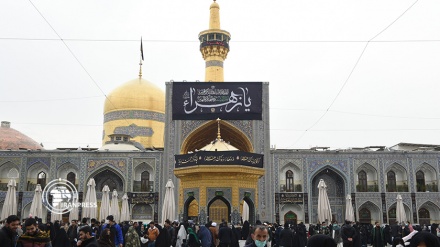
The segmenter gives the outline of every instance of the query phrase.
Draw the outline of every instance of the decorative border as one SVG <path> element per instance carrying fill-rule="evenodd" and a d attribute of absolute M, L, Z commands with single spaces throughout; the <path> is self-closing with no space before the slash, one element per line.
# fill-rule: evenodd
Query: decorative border
<path fill-rule="evenodd" d="M 150 120 L 162 122 L 165 122 L 165 115 L 166 114 L 157 112 L 141 110 L 117 110 L 119 111 L 114 111 L 106 113 L 104 116 L 104 123 L 117 120 L 134 119 Z"/>

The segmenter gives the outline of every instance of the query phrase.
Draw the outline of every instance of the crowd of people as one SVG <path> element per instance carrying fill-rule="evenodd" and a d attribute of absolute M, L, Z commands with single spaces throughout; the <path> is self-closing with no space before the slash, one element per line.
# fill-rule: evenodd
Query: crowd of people
<path fill-rule="evenodd" d="M 73 220 L 69 223 L 56 222 L 43 224 L 41 219 L 35 217 L 26 219 L 22 221 L 15 215 L 11 215 L 5 221 L 0 223 L 0 246 L 9 247 L 240 247 L 240 242 L 244 242 L 245 247 L 365 247 L 369 246 L 378 247 L 402 247 L 406 246 L 415 247 L 440 247 L 440 229 L 438 224 L 433 224 L 428 226 L 412 225 L 410 223 L 381 226 L 377 221 L 375 225 L 354 223 L 347 221 L 341 225 L 336 222 L 329 223 L 325 222 L 307 227 L 302 223 L 288 222 L 283 225 L 257 222 L 254 226 L 247 221 L 237 227 L 224 221 L 218 223 L 210 222 L 204 225 L 196 224 L 190 220 L 183 222 L 166 220 L 163 225 L 152 222 L 146 223 L 134 221 L 117 223 L 112 215 L 108 216 L 105 221 L 100 222 L 94 219 L 83 218 L 80 222 Z"/>

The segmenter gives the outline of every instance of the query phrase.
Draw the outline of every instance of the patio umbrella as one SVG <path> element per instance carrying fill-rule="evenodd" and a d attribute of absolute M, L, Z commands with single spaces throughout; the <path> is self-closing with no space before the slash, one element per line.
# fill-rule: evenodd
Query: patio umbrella
<path fill-rule="evenodd" d="M 318 186 L 319 191 L 318 200 L 318 218 L 319 222 L 331 221 L 332 219 L 332 215 L 329 200 L 327 194 L 327 187 L 323 179 L 320 179 Z"/>
<path fill-rule="evenodd" d="M 86 204 L 84 208 L 83 209 L 83 217 L 92 219 L 93 218 L 97 219 L 97 207 L 94 206 L 97 204 L 95 185 L 96 187 L 95 181 L 92 177 L 87 184 L 87 190 L 85 199 L 84 203 Z"/>
<path fill-rule="evenodd" d="M 166 219 L 170 219 L 171 220 L 175 219 L 175 208 L 174 191 L 174 187 L 173 183 L 171 179 L 170 178 L 166 184 L 166 188 L 163 205 L 162 212 L 162 223 L 164 223 Z"/>
<path fill-rule="evenodd" d="M 242 219 L 243 223 L 245 221 L 249 221 L 249 206 L 246 202 L 245 200 L 243 203 L 242 215 Z"/>
<path fill-rule="evenodd" d="M 354 211 L 353 209 L 351 196 L 348 194 L 346 198 L 346 206 L 345 219 L 351 222 L 354 222 L 355 220 L 354 215 Z"/>
<path fill-rule="evenodd" d="M 4 203 L 2 210 L 1 217 L 0 219 L 5 219 L 10 215 L 16 215 L 17 213 L 17 207 L 16 188 L 16 181 L 13 179 L 8 182 L 8 188 Z"/>
<path fill-rule="evenodd" d="M 110 215 L 113 215 L 115 222 L 118 222 L 119 224 L 120 213 L 118 197 L 118 194 L 116 190 L 113 190 L 111 202 L 110 211 Z"/>
<path fill-rule="evenodd" d="M 110 195 L 110 190 L 108 186 L 106 184 L 103 188 L 102 193 L 101 205 L 100 210 L 100 215 L 99 219 L 101 220 L 105 220 L 108 215 L 110 215 L 110 203 L 109 199 Z"/>
<path fill-rule="evenodd" d="M 76 205 L 78 201 L 78 198 L 74 197 L 72 200 L 73 205 L 72 209 L 69 214 L 69 222 L 71 222 L 73 220 L 78 220 L 79 216 L 78 207 Z"/>
<path fill-rule="evenodd" d="M 43 218 L 43 214 L 42 193 L 42 189 L 40 184 L 37 184 L 36 187 L 35 192 L 30 209 L 30 210 L 29 214 L 33 217 Z"/>
<path fill-rule="evenodd" d="M 62 218 L 63 214 L 62 216 L 63 207 L 61 207 L 61 202 L 58 202 L 56 206 L 55 205 L 55 210 L 52 210 L 52 213 L 51 222 L 53 222 L 53 223 L 58 220 L 58 221 L 62 222 Z"/>
<path fill-rule="evenodd" d="M 399 223 L 405 222 L 407 221 L 402 198 L 400 194 L 397 195 L 396 213 L 396 221 Z"/>
<path fill-rule="evenodd" d="M 122 198 L 122 205 L 120 218 L 120 222 L 127 221 L 131 220 L 130 219 L 129 211 L 128 198 L 127 194 L 125 193 Z"/>

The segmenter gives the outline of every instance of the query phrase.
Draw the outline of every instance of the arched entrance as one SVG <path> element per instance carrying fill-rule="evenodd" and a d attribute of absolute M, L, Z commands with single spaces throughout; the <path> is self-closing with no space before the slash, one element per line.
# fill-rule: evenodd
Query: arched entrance
<path fill-rule="evenodd" d="M 209 221 L 217 222 L 221 222 L 224 220 L 228 222 L 232 221 L 231 220 L 231 207 L 229 203 L 225 198 L 220 196 L 217 196 L 211 200 L 208 205 L 208 213 Z"/>
<path fill-rule="evenodd" d="M 391 225 L 395 225 L 396 223 L 397 212 L 396 207 L 397 203 L 395 203 L 389 208 L 388 213 L 389 224 Z M 409 207 L 405 204 L 403 204 L 405 213 L 408 220 L 409 219 L 410 219 L 411 214 L 412 215 Z"/>
<path fill-rule="evenodd" d="M 184 211 L 183 220 L 185 221 L 189 220 L 193 220 L 194 222 L 198 222 L 199 210 L 199 204 L 197 200 L 192 196 L 185 201 L 184 207 Z"/>
<path fill-rule="evenodd" d="M 254 224 L 255 222 L 255 207 L 253 202 L 250 198 L 246 197 L 244 197 L 240 204 L 240 209 L 241 221 L 243 222 L 247 220 L 250 224 Z M 244 205 L 245 202 L 247 206 L 247 218 L 244 217 L 244 214 L 246 214 L 244 207 L 245 203 Z"/>
<path fill-rule="evenodd" d="M 103 170 L 102 170 L 95 174 L 93 177 L 95 181 L 96 185 L 96 191 L 98 192 L 102 191 L 103 187 L 107 184 L 111 192 L 115 189 L 120 192 L 124 191 L 124 184 L 122 178 L 116 173 L 112 170 L 108 168 Z"/>
<path fill-rule="evenodd" d="M 378 206 L 373 203 L 369 201 L 367 201 L 359 207 L 358 213 L 359 215 L 359 219 L 358 221 L 363 224 L 374 224 L 375 221 L 381 222 L 381 212 Z"/>
<path fill-rule="evenodd" d="M 421 225 L 425 224 L 426 225 L 430 225 L 430 214 L 429 210 L 428 210 L 425 208 L 421 208 L 418 210 L 419 224 Z"/>
<path fill-rule="evenodd" d="M 439 222 L 440 220 L 440 208 L 436 204 L 431 201 L 427 201 L 420 206 L 418 210 L 418 215 L 419 221 L 417 222 L 421 225 L 426 224 L 424 225 L 428 225 L 434 222 Z"/>
<path fill-rule="evenodd" d="M 327 188 L 327 193 L 330 203 L 332 211 L 332 219 L 327 220 L 336 220 L 339 222 L 344 222 L 345 214 L 345 182 L 341 175 L 335 171 L 330 167 L 325 167 L 313 177 L 311 186 L 312 186 L 312 222 L 318 222 L 317 212 L 318 198 L 319 193 L 318 186 L 320 179 L 323 179 L 326 184 Z"/>
<path fill-rule="evenodd" d="M 294 212 L 290 211 L 288 212 L 284 215 L 284 222 L 287 223 L 292 224 L 296 224 L 297 222 L 297 216 Z"/>

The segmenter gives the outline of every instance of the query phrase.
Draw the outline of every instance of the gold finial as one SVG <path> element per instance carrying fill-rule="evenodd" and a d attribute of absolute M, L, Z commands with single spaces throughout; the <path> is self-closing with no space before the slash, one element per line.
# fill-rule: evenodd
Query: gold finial
<path fill-rule="evenodd" d="M 143 78 L 142 77 L 142 62 L 144 59 L 143 50 L 142 37 L 141 35 L 141 40 L 140 51 L 141 55 L 140 53 L 140 60 L 139 67 L 140 65 L 139 74 L 139 79 Z"/>
<path fill-rule="evenodd" d="M 217 139 L 220 140 L 221 140 L 220 124 L 221 119 L 219 118 L 217 118 L 218 128 Z"/>

